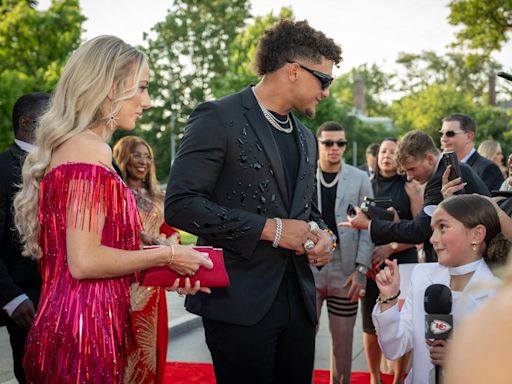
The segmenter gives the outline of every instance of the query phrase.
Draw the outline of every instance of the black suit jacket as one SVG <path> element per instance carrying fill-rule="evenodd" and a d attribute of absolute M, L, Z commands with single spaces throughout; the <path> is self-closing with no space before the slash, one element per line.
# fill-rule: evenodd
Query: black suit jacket
<path fill-rule="evenodd" d="M 426 252 L 428 261 L 433 261 L 437 260 L 429 241 L 432 234 L 432 230 L 430 225 L 431 217 L 422 210 L 411 220 L 402 220 L 396 223 L 391 221 L 377 220 L 372 220 L 370 230 L 371 239 L 375 243 L 383 243 L 396 242 L 414 244 L 424 243 L 424 248 Z M 442 182 L 442 176 L 446 168 L 445 163 L 441 161 L 437 169 L 425 186 L 423 206 L 436 205 L 440 203 L 443 199 L 441 192 Z M 488 196 L 490 195 L 489 191 L 483 182 L 467 164 L 460 164 L 461 172 L 463 181 L 467 183 L 465 187 L 465 193 L 471 194 L 476 193 Z"/>
<path fill-rule="evenodd" d="M 470 166 L 486 185 L 489 191 L 495 190 L 499 190 L 502 183 L 503 183 L 504 179 L 502 172 L 496 164 L 490 160 L 482 156 L 476 151 L 468 158 L 466 163 Z"/>
<path fill-rule="evenodd" d="M 168 224 L 197 235 L 199 244 L 224 248 L 225 263 L 231 282 L 230 288 L 214 289 L 211 295 L 198 294 L 187 298 L 186 306 L 189 311 L 211 319 L 235 324 L 250 325 L 257 323 L 268 311 L 277 293 L 290 257 L 298 277 L 306 308 L 312 321 L 316 324 L 315 283 L 306 256 L 291 256 L 293 252 L 280 248 L 274 249 L 269 241 L 260 241 L 260 236 L 267 218 L 275 217 L 317 221 L 325 227 L 313 198 L 316 182 L 315 178 L 317 150 L 315 136 L 294 117 L 293 121 L 295 128 L 292 133 L 297 138 L 300 163 L 293 200 L 289 201 L 281 158 L 270 127 L 257 103 L 251 89 L 247 88 L 243 91 L 218 100 L 201 104 L 192 112 L 180 147 L 170 173 L 165 202 L 165 217 Z"/>
<path fill-rule="evenodd" d="M 6 151 L 0 154 L 0 314 L 0 323 L 4 322 L 7 315 L 1 308 L 16 297 L 24 293 L 37 305 L 41 284 L 41 279 L 38 270 L 38 266 L 36 261 L 21 255 L 21 246 L 17 233 L 14 229 L 12 204 L 14 196 L 18 189 L 15 184 L 21 184 L 21 169 L 25 154 L 15 143 Z"/>

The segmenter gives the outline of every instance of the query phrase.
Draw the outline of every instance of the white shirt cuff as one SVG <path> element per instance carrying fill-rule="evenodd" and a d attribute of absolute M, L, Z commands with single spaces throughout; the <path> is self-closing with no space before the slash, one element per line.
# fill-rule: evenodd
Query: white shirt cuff
<path fill-rule="evenodd" d="M 3 310 L 5 310 L 9 316 L 10 318 L 14 312 L 20 304 L 26 300 L 30 299 L 29 298 L 26 294 L 21 294 L 6 304 L 3 308 Z"/>

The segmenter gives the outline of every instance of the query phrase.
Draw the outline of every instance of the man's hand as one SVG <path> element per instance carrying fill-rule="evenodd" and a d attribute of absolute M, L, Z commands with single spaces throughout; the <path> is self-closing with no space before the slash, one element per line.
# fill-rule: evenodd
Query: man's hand
<path fill-rule="evenodd" d="M 28 299 L 19 304 L 15 311 L 11 315 L 11 319 L 21 328 L 28 332 L 32 324 L 35 314 L 35 308 L 33 302 L 29 299 Z"/>
<path fill-rule="evenodd" d="M 444 199 L 445 199 L 453 195 L 457 192 L 463 189 L 467 183 L 463 183 L 460 177 L 453 180 L 449 181 L 449 176 L 451 169 L 452 165 L 449 165 L 444 172 L 442 178 L 442 185 L 441 192 Z"/>
<path fill-rule="evenodd" d="M 352 216 L 347 215 L 347 222 L 344 222 L 338 223 L 338 226 L 355 229 L 366 230 L 367 230 L 369 225 L 369 221 L 370 221 L 367 215 L 363 212 L 361 210 L 359 207 L 354 207 L 356 212 L 356 215 Z"/>
<path fill-rule="evenodd" d="M 426 343 L 430 348 L 430 357 L 433 364 L 436 365 L 442 366 L 444 362 L 446 357 L 446 353 L 448 345 L 448 340 L 440 339 L 434 340 L 426 339 Z"/>
<path fill-rule="evenodd" d="M 321 266 L 325 265 L 329 263 L 331 259 L 333 248 L 332 246 L 333 240 L 331 236 L 328 232 L 323 230 L 319 230 L 316 234 L 318 238 L 318 241 L 315 246 L 311 251 L 307 251 L 306 253 L 310 264 L 316 266 Z"/>
<path fill-rule="evenodd" d="M 358 271 L 354 271 L 346 280 L 343 286 L 345 288 L 350 285 L 348 296 L 351 302 L 357 302 L 360 297 L 364 296 L 366 287 L 366 276 Z"/>
<path fill-rule="evenodd" d="M 279 241 L 279 247 L 295 251 L 296 255 L 301 255 L 305 253 L 304 244 L 306 240 L 310 240 L 316 244 L 319 239 L 317 235 L 311 232 L 309 224 L 303 220 L 289 219 L 282 219 L 282 228 L 281 237 Z M 276 234 L 276 228 L 277 228 L 275 219 L 271 219 L 267 219 L 263 230 L 260 239 L 270 241 L 271 243 L 274 241 Z"/>
<path fill-rule="evenodd" d="M 392 250 L 389 245 L 390 244 L 385 244 L 383 245 L 375 246 L 372 253 L 372 265 L 373 269 L 378 269 L 384 262 L 384 260 L 388 259 L 391 254 L 392 254 Z"/>

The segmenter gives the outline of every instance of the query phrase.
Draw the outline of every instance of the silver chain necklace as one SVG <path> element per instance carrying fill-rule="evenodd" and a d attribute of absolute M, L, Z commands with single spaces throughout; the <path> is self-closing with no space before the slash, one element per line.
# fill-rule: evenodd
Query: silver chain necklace
<path fill-rule="evenodd" d="M 321 184 L 326 188 L 331 188 L 335 185 L 336 185 L 338 181 L 340 176 L 340 172 L 338 172 L 333 180 L 329 183 L 326 182 L 324 178 L 322 170 L 320 170 L 319 175 L 319 179 Z"/>
<path fill-rule="evenodd" d="M 289 114 L 287 114 L 285 121 L 280 121 L 262 105 L 258 99 L 254 90 L 254 86 L 251 89 L 261 110 L 262 110 L 263 114 L 267 120 L 273 127 L 282 132 L 287 133 L 291 133 L 293 130 L 293 125 L 291 122 Z M 280 124 L 289 124 L 289 127 L 287 128 L 282 127 Z"/>

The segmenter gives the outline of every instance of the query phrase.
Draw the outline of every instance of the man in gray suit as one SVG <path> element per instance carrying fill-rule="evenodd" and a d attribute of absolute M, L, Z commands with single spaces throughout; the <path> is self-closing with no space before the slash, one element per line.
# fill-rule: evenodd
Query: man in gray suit
<path fill-rule="evenodd" d="M 371 266 L 372 246 L 367 230 L 350 229 L 338 227 L 336 223 L 345 220 L 349 204 L 356 206 L 360 205 L 365 196 L 374 197 L 367 173 L 342 162 L 347 143 L 344 128 L 336 122 L 326 122 L 317 129 L 319 164 L 317 171 L 317 192 L 318 206 L 326 223 L 338 236 L 340 246 L 336 248 L 330 263 L 320 270 L 312 268 L 315 280 L 317 296 L 317 311 L 319 316 L 324 300 L 326 300 L 332 341 L 331 375 L 333 384 L 350 384 L 353 329 L 355 324 L 358 306 L 358 299 L 365 295 L 366 273 Z"/>

